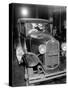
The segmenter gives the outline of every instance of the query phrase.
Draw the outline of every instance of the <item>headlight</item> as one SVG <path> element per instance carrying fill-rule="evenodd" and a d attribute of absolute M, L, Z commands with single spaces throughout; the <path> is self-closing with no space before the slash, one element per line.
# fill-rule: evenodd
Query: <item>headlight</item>
<path fill-rule="evenodd" d="M 66 43 L 62 43 L 61 47 L 63 51 L 66 51 Z"/>
<path fill-rule="evenodd" d="M 53 38 L 50 40 L 53 42 L 55 42 L 55 39 Z"/>
<path fill-rule="evenodd" d="M 23 54 L 24 56 L 24 52 L 21 46 L 18 46 L 16 49 L 16 56 L 20 64 Z"/>
<path fill-rule="evenodd" d="M 44 54 L 46 51 L 46 46 L 43 44 L 42 43 L 39 47 L 39 50 L 40 54 Z"/>

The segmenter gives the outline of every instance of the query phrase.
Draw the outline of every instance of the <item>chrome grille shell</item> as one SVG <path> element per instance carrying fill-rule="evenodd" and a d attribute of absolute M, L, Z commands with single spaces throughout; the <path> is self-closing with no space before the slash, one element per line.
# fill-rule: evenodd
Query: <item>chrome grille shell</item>
<path fill-rule="evenodd" d="M 50 40 L 46 42 L 46 52 L 44 56 L 45 61 L 44 59 L 45 70 L 46 69 L 54 69 L 58 67 L 60 62 L 59 57 L 59 42 L 57 40 L 51 41 L 53 40 Z"/>

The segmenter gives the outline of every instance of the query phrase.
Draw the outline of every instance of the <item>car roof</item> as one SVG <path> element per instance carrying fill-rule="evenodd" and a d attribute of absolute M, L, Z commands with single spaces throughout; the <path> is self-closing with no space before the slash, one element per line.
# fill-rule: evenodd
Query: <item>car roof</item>
<path fill-rule="evenodd" d="M 19 18 L 18 21 L 18 23 L 22 22 L 23 23 L 28 22 L 26 23 L 30 22 L 34 22 L 33 23 L 35 22 L 36 23 L 40 22 L 38 23 L 51 23 L 49 21 L 45 19 L 33 18 Z"/>

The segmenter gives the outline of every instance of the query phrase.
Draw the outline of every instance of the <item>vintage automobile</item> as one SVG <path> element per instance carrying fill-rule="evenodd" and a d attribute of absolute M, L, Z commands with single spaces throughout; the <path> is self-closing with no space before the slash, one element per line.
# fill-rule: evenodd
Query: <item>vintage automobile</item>
<path fill-rule="evenodd" d="M 51 34 L 50 36 L 49 30 L 50 30 L 49 26 L 50 22 L 48 20 L 31 18 L 19 18 L 17 23 L 18 27 L 18 43 L 16 49 L 16 56 L 19 63 L 19 64 L 24 63 L 25 69 L 25 75 L 26 85 L 33 85 L 40 82 L 50 80 L 56 78 L 61 77 L 66 75 L 66 67 L 64 63 L 65 62 L 61 63 L 62 61 L 60 57 L 61 57 L 60 54 L 60 48 L 59 41 L 55 39 Z M 64 61 L 66 60 L 64 59 L 63 59 Z"/>

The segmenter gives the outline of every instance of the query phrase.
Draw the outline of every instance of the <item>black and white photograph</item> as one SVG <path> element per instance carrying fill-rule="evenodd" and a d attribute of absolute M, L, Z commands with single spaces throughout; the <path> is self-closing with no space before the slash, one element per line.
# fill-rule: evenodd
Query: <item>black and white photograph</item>
<path fill-rule="evenodd" d="M 30 4 L 20 3 L 10 3 L 9 6 L 9 85 L 14 87 L 21 86 L 30 86 L 45 85 L 66 84 L 66 11 L 67 7 L 66 6 L 52 5 Z"/>

